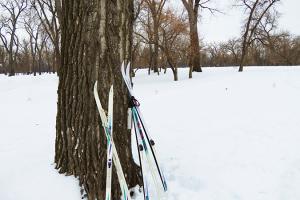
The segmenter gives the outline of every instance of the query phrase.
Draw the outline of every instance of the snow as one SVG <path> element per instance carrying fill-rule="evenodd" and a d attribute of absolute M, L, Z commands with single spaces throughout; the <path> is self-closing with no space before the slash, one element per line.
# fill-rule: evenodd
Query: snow
<path fill-rule="evenodd" d="M 193 79 L 187 79 L 188 69 L 179 69 L 179 81 L 174 83 L 171 71 L 166 74 L 148 76 L 147 71 L 139 70 L 137 76 L 133 79 L 136 98 L 140 101 L 142 111 L 152 137 L 156 140 L 157 150 L 159 154 L 159 160 L 163 165 L 169 188 L 167 199 L 174 200 L 200 199 L 217 200 L 300 200 L 300 194 L 300 78 L 300 67 L 249 67 L 242 73 L 238 73 L 236 68 L 204 68 L 204 73 L 195 73 Z M 53 160 L 54 155 L 57 77 L 53 75 L 34 76 L 0 77 L 0 158 L 1 162 L 0 179 L 0 199 L 11 200 L 31 200 L 50 199 L 63 200 L 67 199 L 80 200 L 78 183 L 75 178 L 59 175 L 54 168 Z"/>
<path fill-rule="evenodd" d="M 53 159 L 54 161 L 55 129 L 56 103 L 56 97 L 57 79 L 56 75 L 30 76 L 18 76 L 10 78 L 2 75 L 0 78 L 0 148 L 0 200 L 31 200 L 76 199 L 80 200 L 80 193 L 78 183 L 75 178 L 68 177 L 58 174 L 54 168 Z"/>

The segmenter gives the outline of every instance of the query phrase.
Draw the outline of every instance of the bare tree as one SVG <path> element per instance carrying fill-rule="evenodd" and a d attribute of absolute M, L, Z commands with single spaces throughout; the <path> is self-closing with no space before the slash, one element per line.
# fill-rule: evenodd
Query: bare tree
<path fill-rule="evenodd" d="M 102 1 L 66 0 L 62 2 L 62 14 L 61 27 L 62 31 L 61 50 L 61 66 L 58 72 L 59 77 L 58 98 L 58 109 L 56 125 L 55 163 L 59 172 L 78 177 L 81 185 L 86 192 L 89 200 L 103 199 L 105 194 L 106 138 L 97 111 L 93 93 L 93 85 L 97 79 L 99 90 L 101 101 L 107 108 L 107 96 L 110 86 L 114 84 L 114 108 L 114 132 L 114 140 L 129 187 L 133 187 L 140 183 L 141 179 L 138 168 L 133 159 L 131 149 L 131 135 L 127 128 L 128 95 L 121 76 L 120 65 L 122 60 L 130 61 L 132 44 L 133 10 L 133 0 Z M 120 199 L 120 190 L 115 171 L 113 170 L 112 199 Z"/>
<path fill-rule="evenodd" d="M 219 55 L 220 50 L 219 45 L 215 43 L 213 43 L 208 46 L 208 51 L 210 59 L 210 66 L 215 66 L 215 67 L 219 66 L 219 60 L 218 62 L 219 58 L 218 60 L 220 53 Z"/>
<path fill-rule="evenodd" d="M 292 38 L 292 36 L 287 32 L 278 32 L 280 33 L 270 35 L 269 34 L 265 43 L 263 43 L 269 52 L 268 53 L 268 58 L 270 63 L 272 60 L 272 63 L 277 64 L 281 63 L 285 65 L 298 65 L 296 64 L 300 62 L 295 62 L 295 59 L 299 58 L 300 54 L 299 47 L 299 42 L 297 46 L 296 38 Z"/>
<path fill-rule="evenodd" d="M 59 70 L 58 69 L 61 64 L 61 55 L 60 46 L 61 34 L 60 23 L 62 14 L 61 1 L 62 0 L 31 0 L 31 4 L 34 9 L 35 9 L 38 16 L 43 26 L 43 30 L 48 34 L 50 41 L 51 41 L 54 48 L 54 53 L 55 53 L 53 65 L 55 70 Z"/>
<path fill-rule="evenodd" d="M 150 74 L 152 68 L 153 70 L 153 59 L 154 61 L 153 54 L 154 56 L 153 49 L 154 42 L 153 39 L 153 34 L 152 27 L 151 16 L 148 5 L 144 2 L 145 3 L 141 4 L 141 9 L 140 11 L 138 16 L 137 14 L 137 19 L 135 23 L 134 30 L 134 35 L 135 41 L 139 41 L 144 44 L 148 46 L 148 51 L 147 56 L 149 57 L 145 60 L 148 60 L 148 74 Z"/>
<path fill-rule="evenodd" d="M 20 73 L 24 72 L 22 73 L 28 74 L 32 73 L 31 68 L 31 59 L 30 44 L 29 40 L 23 39 L 20 48 L 19 56 L 19 60 L 18 64 L 16 68 L 16 72 Z"/>
<path fill-rule="evenodd" d="M 182 53 L 187 50 L 186 45 L 184 45 L 188 43 L 186 41 L 188 30 L 187 32 L 188 25 L 185 18 L 184 18 L 182 14 L 181 16 L 177 16 L 172 10 L 167 10 L 167 11 L 163 13 L 162 22 L 160 29 L 160 30 L 162 37 L 162 41 L 160 45 L 159 45 L 161 49 L 165 55 L 166 60 L 173 73 L 174 78 L 174 82 L 178 80 L 178 72 L 177 67 L 183 56 Z"/>
<path fill-rule="evenodd" d="M 146 3 L 144 2 L 140 2 L 141 8 L 139 13 L 137 16 L 134 27 L 134 41 L 139 41 L 139 43 L 142 43 L 148 46 L 148 51 L 147 55 L 147 59 L 143 59 L 148 61 L 147 66 L 148 64 L 148 74 L 150 74 L 150 73 L 153 68 L 153 47 L 154 43 L 153 38 L 152 24 L 151 19 L 151 15 L 148 7 Z M 137 51 L 133 52 L 136 53 L 136 52 Z"/>
<path fill-rule="evenodd" d="M 49 36 L 46 32 L 41 25 L 40 23 L 38 27 L 38 33 L 39 31 L 40 35 L 38 42 L 37 49 L 38 62 L 37 62 L 39 74 L 41 75 L 42 70 L 42 66 L 43 64 L 43 68 L 45 63 L 43 61 L 43 55 L 44 51 L 46 48 L 47 42 L 49 38 Z M 47 71 L 49 72 L 50 70 L 48 69 Z"/>
<path fill-rule="evenodd" d="M 287 44 L 288 47 L 284 49 L 291 49 L 292 45 L 290 43 L 292 40 L 289 33 L 285 32 L 274 33 L 278 26 L 278 18 L 280 17 L 279 13 L 275 10 L 272 11 L 274 12 L 267 12 L 260 22 L 254 35 L 254 38 L 257 40 L 271 52 L 279 57 L 285 61 L 287 65 L 292 65 L 292 60 L 289 55 L 291 55 L 285 51 L 282 51 L 283 49 L 281 45 Z M 275 61 L 279 59 L 273 58 Z"/>
<path fill-rule="evenodd" d="M 198 72 L 202 72 L 201 66 L 200 47 L 198 31 L 198 23 L 199 9 L 207 9 L 212 13 L 213 13 L 218 10 L 208 5 L 209 4 L 211 0 L 182 0 L 182 2 L 184 6 L 187 11 L 189 20 L 190 36 L 190 40 L 189 61 L 190 70 L 189 74 L 189 78 L 192 78 L 192 73 L 193 71 Z"/>
<path fill-rule="evenodd" d="M 10 1 L 0 2 L 0 9 L 2 10 L 2 14 L 0 17 L 0 38 L 3 44 L 3 45 L 7 52 L 8 56 L 9 75 L 12 76 L 16 73 L 14 69 L 16 61 L 16 56 L 19 49 L 19 40 L 16 33 L 18 27 L 17 27 L 20 17 L 20 16 L 27 6 L 27 0 L 12 0 Z"/>
<path fill-rule="evenodd" d="M 247 54 L 249 46 L 251 45 L 253 41 L 257 40 L 257 36 L 256 38 L 255 35 L 258 36 L 257 32 L 259 24 L 260 24 L 264 17 L 268 16 L 267 14 L 271 9 L 280 0 L 237 0 L 239 6 L 243 7 L 248 17 L 243 27 L 243 35 L 242 48 L 242 52 L 240 62 L 239 72 L 242 72 L 243 70 L 245 58 Z"/>
<path fill-rule="evenodd" d="M 35 13 L 32 9 L 27 9 L 26 14 L 24 17 L 24 27 L 29 37 L 30 50 L 31 56 L 30 73 L 34 73 L 34 77 L 36 74 L 37 68 L 36 70 L 37 64 L 37 53 L 39 34 L 39 30 L 40 22 Z"/>
<path fill-rule="evenodd" d="M 150 24 L 150 21 L 148 23 L 149 25 L 152 24 L 152 25 L 149 31 L 150 36 L 151 40 L 153 39 L 154 48 L 153 53 L 153 62 L 151 63 L 154 70 L 154 72 L 158 73 L 159 74 L 158 66 L 159 48 L 159 30 L 161 18 L 164 6 L 165 6 L 166 0 L 159 0 L 161 1 L 153 0 L 145 0 L 145 2 L 147 5 L 149 9 L 151 16 L 152 21 Z M 150 20 L 151 19 L 149 17 L 148 20 Z"/>
<path fill-rule="evenodd" d="M 241 44 L 240 39 L 234 38 L 230 39 L 224 44 L 225 51 L 226 49 L 229 53 L 229 54 L 233 56 L 233 62 L 231 62 L 235 64 L 238 63 L 241 52 L 239 51 L 241 51 L 240 42 Z"/>

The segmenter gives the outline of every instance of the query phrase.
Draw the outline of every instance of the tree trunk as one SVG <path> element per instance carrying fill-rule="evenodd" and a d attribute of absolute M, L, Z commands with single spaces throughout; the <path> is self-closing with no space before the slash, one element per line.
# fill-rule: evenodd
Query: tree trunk
<path fill-rule="evenodd" d="M 99 95 L 104 108 L 107 108 L 109 86 L 114 85 L 114 140 L 129 188 L 141 183 L 139 168 L 133 161 L 131 149 L 131 136 L 127 128 L 127 114 L 128 102 L 127 91 L 123 82 L 120 70 L 121 59 L 129 59 L 132 42 L 132 21 L 133 4 L 132 0 L 97 0 L 92 2 L 83 0 L 64 0 L 62 4 L 62 25 L 61 66 L 58 70 L 59 79 L 56 130 L 55 161 L 58 172 L 78 177 L 80 184 L 84 189 L 89 200 L 104 200 L 106 173 L 106 139 L 96 106 L 93 94 L 93 84 L 98 80 Z M 113 170 L 112 199 L 119 199 L 121 193 L 115 169 Z"/>
<path fill-rule="evenodd" d="M 175 65 L 173 72 L 174 77 L 174 81 L 178 81 L 178 71 L 176 66 Z"/>
<path fill-rule="evenodd" d="M 174 81 L 178 81 L 178 69 L 176 64 L 173 64 L 170 58 L 170 56 L 168 52 L 166 50 L 165 52 L 167 56 L 167 62 L 169 65 L 173 73 Z"/>
<path fill-rule="evenodd" d="M 157 73 L 159 76 L 158 64 L 159 44 L 158 45 L 159 41 L 159 32 L 158 34 L 159 30 L 158 32 L 159 25 L 157 21 L 156 20 L 155 18 L 154 23 L 154 44 L 153 61 L 153 65 L 154 73 Z"/>
<path fill-rule="evenodd" d="M 248 45 L 247 47 L 246 41 L 244 41 L 242 47 L 242 55 L 241 56 L 239 70 L 237 71 L 242 72 L 243 72 L 244 63 L 245 61 L 245 57 L 247 53 Z"/>
<path fill-rule="evenodd" d="M 9 62 L 9 76 L 14 76 L 15 74 L 14 66 L 13 53 L 13 48 L 11 44 L 10 51 L 8 52 L 9 56 L 8 62 L 9 60 L 8 64 Z"/>
<path fill-rule="evenodd" d="M 56 44 L 54 48 L 54 59 L 53 66 L 54 72 L 59 70 L 61 63 L 61 51 L 59 45 L 60 44 Z"/>
<path fill-rule="evenodd" d="M 153 56 L 153 51 L 152 44 L 149 44 L 149 64 L 148 75 L 150 75 L 151 71 L 152 69 L 153 71 L 153 62 L 154 64 L 153 59 L 154 61 Z"/>
<path fill-rule="evenodd" d="M 14 76 L 15 75 L 14 66 L 13 57 L 12 52 L 9 52 L 9 76 Z"/>
<path fill-rule="evenodd" d="M 189 78 L 192 78 L 192 72 L 194 71 L 198 72 L 202 72 L 200 61 L 200 49 L 199 40 L 197 23 L 198 15 L 198 6 L 192 4 L 193 1 L 185 2 L 187 1 L 182 1 L 188 13 L 189 20 L 190 36 L 190 42 L 189 55 L 189 59 L 188 63 L 190 68 L 189 73 Z"/>
<path fill-rule="evenodd" d="M 42 74 L 41 64 L 42 66 L 42 57 L 41 52 L 37 53 L 39 54 L 38 63 L 39 76 L 40 75 Z"/>
<path fill-rule="evenodd" d="M 8 55 L 9 53 L 9 76 L 14 76 L 15 74 L 15 62 L 13 57 L 14 51 L 13 53 L 14 39 L 16 30 L 16 26 L 13 22 L 12 34 L 11 32 L 10 38 L 9 49 Z"/>
<path fill-rule="evenodd" d="M 190 62 L 192 67 L 192 71 L 198 72 L 202 72 L 200 61 L 200 49 L 198 32 L 197 23 L 197 13 L 193 13 L 193 15 L 189 21 L 190 27 L 190 57 L 191 61 Z"/>
<path fill-rule="evenodd" d="M 244 54 L 242 54 L 240 62 L 239 71 L 238 69 L 239 72 L 243 72 L 244 60 Z"/>

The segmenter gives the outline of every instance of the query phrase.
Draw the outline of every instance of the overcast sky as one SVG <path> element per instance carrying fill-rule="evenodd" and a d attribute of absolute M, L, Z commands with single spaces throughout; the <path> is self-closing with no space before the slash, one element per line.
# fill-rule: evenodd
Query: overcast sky
<path fill-rule="evenodd" d="M 200 19 L 199 26 L 199 33 L 200 37 L 204 39 L 205 42 L 214 42 L 225 41 L 233 37 L 237 37 L 240 35 L 242 18 L 244 19 L 243 11 L 232 7 L 234 0 L 211 0 L 215 3 L 211 5 L 213 5 L 225 13 L 226 14 L 218 14 L 212 15 L 207 11 L 203 13 Z M 300 0 L 282 0 L 277 6 L 278 10 L 281 14 L 279 21 L 279 30 L 287 30 L 296 35 L 300 35 Z M 169 0 L 171 4 L 179 10 L 183 8 L 181 0 Z"/>

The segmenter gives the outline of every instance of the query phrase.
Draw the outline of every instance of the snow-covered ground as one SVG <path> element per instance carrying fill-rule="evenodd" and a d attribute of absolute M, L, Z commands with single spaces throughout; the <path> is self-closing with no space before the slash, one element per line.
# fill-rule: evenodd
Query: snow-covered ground
<path fill-rule="evenodd" d="M 290 67 L 256 68 L 245 68 L 245 72 L 239 74 L 236 68 L 205 68 L 203 73 L 195 73 L 193 79 L 187 79 L 188 70 L 184 69 L 179 70 L 179 82 L 173 82 L 171 72 L 158 76 L 153 74 L 149 77 L 146 71 L 138 70 L 134 83 L 136 96 L 141 104 L 141 108 L 151 133 L 156 142 L 160 160 L 164 167 L 169 188 L 167 200 L 183 200 L 194 199 L 217 200 L 300 200 L 300 67 Z M 53 168 L 55 129 L 57 77 L 53 75 L 34 76 L 0 77 L 0 200 L 80 200 L 78 184 L 74 178 L 61 176 Z"/>

